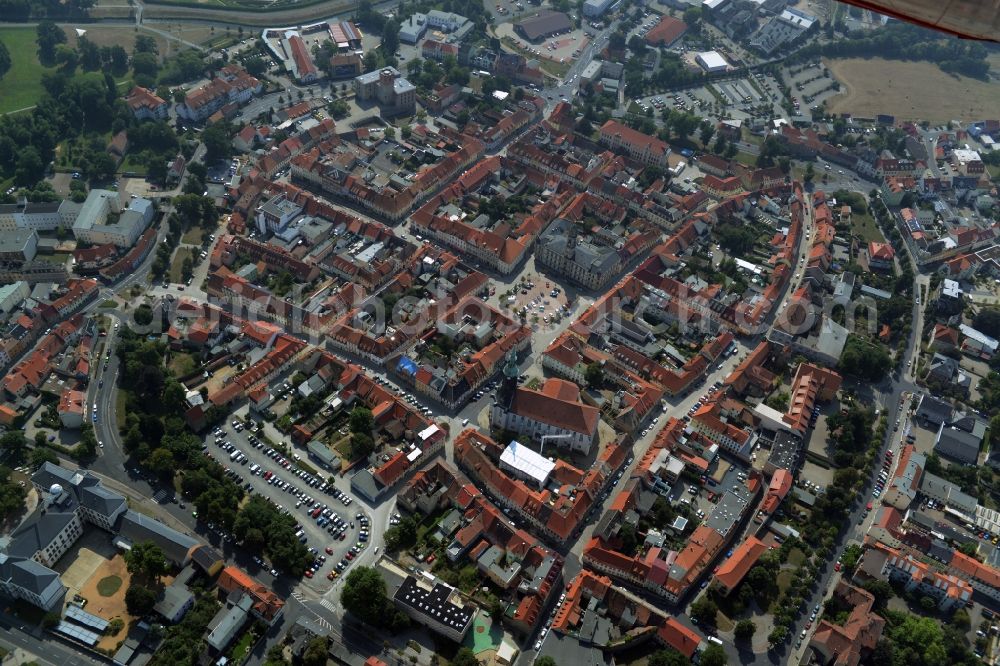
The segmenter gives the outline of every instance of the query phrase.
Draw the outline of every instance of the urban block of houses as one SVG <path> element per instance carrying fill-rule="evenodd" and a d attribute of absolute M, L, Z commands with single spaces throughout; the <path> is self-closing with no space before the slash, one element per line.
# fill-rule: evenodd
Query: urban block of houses
<path fill-rule="evenodd" d="M 663 597 L 670 603 L 678 603 L 692 590 L 731 544 L 739 531 L 738 527 L 755 511 L 756 502 L 762 490 L 760 477 L 753 472 L 744 482 L 732 469 L 723 481 L 719 490 L 719 501 L 702 524 L 695 528 L 681 551 L 669 552 L 655 545 L 630 557 L 617 549 L 619 542 L 618 529 L 630 515 L 649 508 L 652 504 L 644 494 L 654 495 L 645 489 L 639 479 L 633 479 L 616 497 L 607 513 L 601 518 L 590 542 L 585 546 L 583 560 L 589 567 L 612 578 Z"/>
<path fill-rule="evenodd" d="M 452 409 L 468 401 L 476 390 L 498 375 L 506 358 L 520 355 L 529 349 L 531 336 L 529 329 L 475 297 L 467 296 L 425 323 L 430 327 L 409 350 L 393 362 L 394 370 L 420 394 L 442 403 Z"/>
<path fill-rule="evenodd" d="M 652 639 L 659 646 L 675 650 L 688 659 L 694 659 L 709 644 L 699 634 L 625 588 L 615 585 L 610 578 L 583 570 L 568 584 L 565 602 L 558 607 L 552 626 L 552 631 L 575 638 L 582 644 L 610 650 L 627 642 Z"/>
<path fill-rule="evenodd" d="M 468 427 L 455 440 L 455 459 L 457 464 L 501 506 L 516 513 L 547 541 L 563 545 L 581 531 L 588 516 L 598 504 L 600 496 L 624 461 L 625 448 L 617 444 L 609 445 L 589 470 L 580 470 L 560 460 L 553 463 L 536 452 L 529 446 L 516 442 L 504 447 L 488 436 Z"/>
<path fill-rule="evenodd" d="M 563 589 L 561 576 L 563 561 L 560 556 L 542 545 L 529 533 L 515 527 L 503 517 L 497 507 L 480 495 L 476 487 L 445 462 L 438 461 L 418 473 L 399 493 L 400 504 L 408 510 L 424 515 L 446 512 L 434 535 L 447 545 L 445 554 L 452 563 L 470 562 L 501 591 L 501 602 L 504 609 L 502 622 L 522 635 L 532 632 L 550 600 Z"/>

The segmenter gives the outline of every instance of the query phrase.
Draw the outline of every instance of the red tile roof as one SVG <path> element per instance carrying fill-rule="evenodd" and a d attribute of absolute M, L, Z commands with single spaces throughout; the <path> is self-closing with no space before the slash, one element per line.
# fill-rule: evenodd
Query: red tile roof
<path fill-rule="evenodd" d="M 666 45 L 670 45 L 686 32 L 688 27 L 686 23 L 679 19 L 664 15 L 656 26 L 647 32 L 644 40 L 649 44 L 655 46 Z"/>
<path fill-rule="evenodd" d="M 542 423 L 546 423 L 567 430 L 590 436 L 596 434 L 600 413 L 599 409 L 581 402 L 579 388 L 568 382 L 554 378 L 548 378 L 540 391 L 522 387 L 517 388 L 511 403 L 510 411 L 521 416 Z"/>

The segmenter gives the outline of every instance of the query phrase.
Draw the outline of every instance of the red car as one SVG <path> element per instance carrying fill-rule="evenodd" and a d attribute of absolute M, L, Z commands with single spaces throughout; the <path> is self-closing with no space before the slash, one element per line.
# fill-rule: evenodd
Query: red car
<path fill-rule="evenodd" d="M 427 557 L 426 562 L 428 563 L 432 563 L 436 560 L 436 555 L 432 553 L 432 554 Z"/>
<path fill-rule="evenodd" d="M 838 562 L 836 563 L 835 564 L 835 571 L 839 572 L 841 569 L 841 564 L 842 563 Z"/>
<path fill-rule="evenodd" d="M 304 574 L 306 578 L 310 578 L 310 580 L 313 576 L 313 572 L 310 570 L 306 570 Z"/>
<path fill-rule="evenodd" d="M 328 555 L 332 555 L 333 554 L 333 550 L 332 547 L 327 547 L 326 546 L 325 551 Z"/>

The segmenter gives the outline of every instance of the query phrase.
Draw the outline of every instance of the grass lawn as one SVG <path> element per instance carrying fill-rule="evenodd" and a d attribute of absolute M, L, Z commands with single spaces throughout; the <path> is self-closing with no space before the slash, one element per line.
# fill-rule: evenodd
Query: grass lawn
<path fill-rule="evenodd" d="M 747 153 L 742 151 L 738 151 L 734 159 L 738 162 L 747 166 L 756 166 L 758 156 Z"/>
<path fill-rule="evenodd" d="M 136 157 L 128 153 L 118 168 L 119 172 L 133 174 L 144 177 L 148 173 L 148 168 L 145 163 L 137 161 Z"/>
<path fill-rule="evenodd" d="M 321 476 L 319 472 L 313 467 L 307 463 L 303 460 L 294 461 L 298 467 L 308 473 L 314 476 Z"/>
<path fill-rule="evenodd" d="M 789 552 L 788 557 L 788 563 L 794 566 L 799 566 L 803 563 L 805 559 L 805 555 L 803 551 L 799 548 L 795 548 Z"/>
<path fill-rule="evenodd" d="M 100 595 L 106 597 L 111 597 L 119 590 L 123 582 L 121 578 L 114 575 L 103 578 L 97 582 L 97 590 Z"/>
<path fill-rule="evenodd" d="M 183 243 L 194 245 L 201 245 L 204 235 L 204 230 L 199 227 L 193 227 L 184 234 L 182 238 Z"/>
<path fill-rule="evenodd" d="M 884 236 L 871 215 L 854 213 L 852 216 L 852 233 L 860 237 L 866 242 L 872 241 L 881 242 L 885 242 Z"/>
<path fill-rule="evenodd" d="M 351 447 L 351 440 L 349 435 L 345 435 L 332 446 L 341 456 L 343 461 L 348 461 L 352 460 Z"/>
<path fill-rule="evenodd" d="M 257 635 L 252 629 L 243 633 L 238 642 L 234 644 L 230 652 L 230 660 L 234 663 L 241 663 L 252 647 Z"/>
<path fill-rule="evenodd" d="M 184 260 L 190 257 L 193 261 L 194 251 L 190 248 L 184 247 L 178 249 L 175 254 L 170 269 L 170 278 L 173 283 L 183 283 L 182 272 Z"/>
<path fill-rule="evenodd" d="M 41 65 L 37 58 L 36 31 L 32 28 L 0 28 L 0 40 L 8 49 L 12 62 L 11 68 L 2 79 L 3 93 L 0 97 L 0 115 L 33 106 L 44 92 L 41 80 L 43 73 L 52 70 Z"/>
<path fill-rule="evenodd" d="M 196 363 L 194 358 L 191 354 L 181 353 L 172 353 L 168 367 L 172 372 L 175 377 L 184 377 L 193 372 L 196 368 Z"/>
<path fill-rule="evenodd" d="M 793 578 L 793 571 L 789 569 L 779 571 L 777 578 L 777 582 L 779 590 L 779 595 L 787 590 Z"/>
<path fill-rule="evenodd" d="M 127 413 L 127 395 L 126 391 L 119 389 L 116 393 L 116 424 L 120 430 L 125 426 Z"/>

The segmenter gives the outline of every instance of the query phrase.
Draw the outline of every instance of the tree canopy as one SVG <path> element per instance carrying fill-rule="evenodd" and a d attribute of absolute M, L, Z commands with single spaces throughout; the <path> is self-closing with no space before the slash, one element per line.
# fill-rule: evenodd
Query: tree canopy
<path fill-rule="evenodd" d="M 127 570 L 132 574 L 141 576 L 149 580 L 154 580 L 168 571 L 168 566 L 165 556 L 161 548 L 150 540 L 135 543 L 124 555 Z"/>

